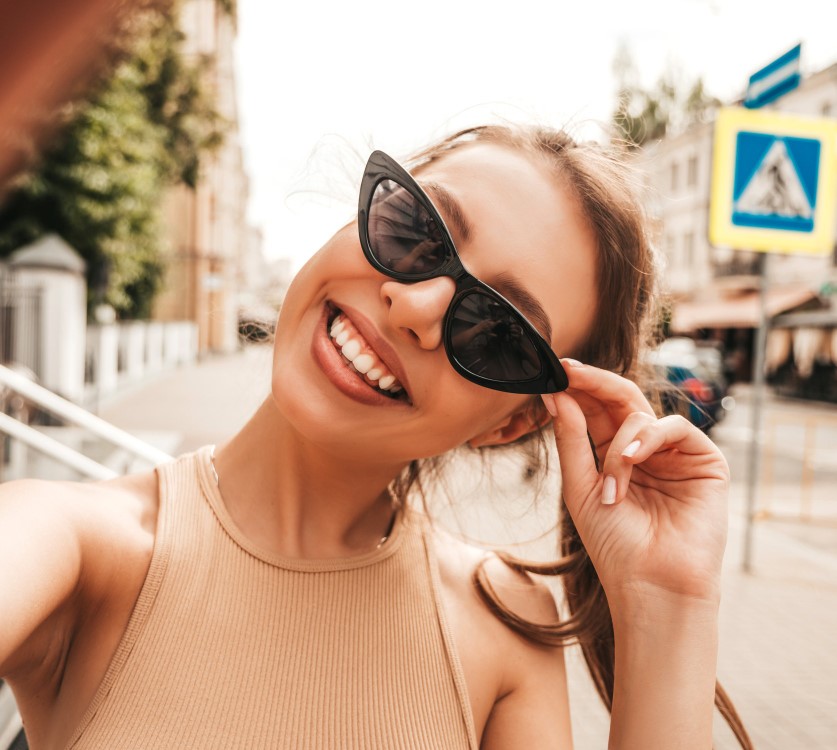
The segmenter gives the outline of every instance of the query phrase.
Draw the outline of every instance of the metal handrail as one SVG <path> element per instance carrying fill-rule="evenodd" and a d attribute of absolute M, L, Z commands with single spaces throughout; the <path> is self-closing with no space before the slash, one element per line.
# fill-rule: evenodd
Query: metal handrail
<path fill-rule="evenodd" d="M 7 434 L 34 449 L 66 465 L 87 477 L 97 480 L 104 480 L 113 478 L 117 476 L 117 472 L 91 459 L 58 441 L 4 413 L 0 411 L 0 431 Z"/>
<path fill-rule="evenodd" d="M 5 749 L 11 747 L 22 729 L 23 725 L 20 715 L 16 708 L 13 695 L 11 694 L 11 690 L 7 683 L 0 682 L 0 748 Z"/>
<path fill-rule="evenodd" d="M 0 384 L 17 393 L 43 409 L 64 420 L 81 427 L 98 437 L 129 452 L 133 455 L 146 460 L 155 465 L 168 461 L 172 458 L 166 453 L 146 443 L 127 432 L 122 430 L 23 376 L 0 364 Z"/>

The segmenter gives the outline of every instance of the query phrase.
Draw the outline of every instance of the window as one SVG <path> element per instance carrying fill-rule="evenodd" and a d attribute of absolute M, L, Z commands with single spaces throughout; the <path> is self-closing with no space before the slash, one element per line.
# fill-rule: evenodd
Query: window
<path fill-rule="evenodd" d="M 698 159 L 697 155 L 693 155 L 689 157 L 687 164 L 687 185 L 691 187 L 695 186 L 697 183 Z"/>
<path fill-rule="evenodd" d="M 670 170 L 670 188 L 672 192 L 676 191 L 678 187 L 679 177 L 679 167 L 677 162 L 672 162 Z"/>
<path fill-rule="evenodd" d="M 683 241 L 684 264 L 686 268 L 691 269 L 694 262 L 694 233 L 690 231 L 684 234 Z"/>
<path fill-rule="evenodd" d="M 832 110 L 832 106 L 830 102 L 824 102 L 821 107 L 821 113 L 823 117 L 830 117 Z"/>

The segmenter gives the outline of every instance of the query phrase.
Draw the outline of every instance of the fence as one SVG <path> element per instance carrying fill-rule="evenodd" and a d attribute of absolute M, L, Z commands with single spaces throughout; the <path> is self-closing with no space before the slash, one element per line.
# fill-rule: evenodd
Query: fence
<path fill-rule="evenodd" d="M 84 366 L 84 387 L 82 397 L 71 400 L 97 412 L 102 400 L 124 388 L 165 371 L 195 361 L 198 351 L 197 325 L 190 322 L 144 322 L 138 321 L 88 326 L 86 330 L 84 360 L 79 356 L 73 360 Z M 29 379 L 40 382 L 45 358 L 55 355 L 44 346 L 37 314 L 40 297 L 36 290 L 19 288 L 6 284 L 0 287 L 0 356 L 0 361 Z M 16 394 L 5 390 L 0 382 L 0 412 L 21 425 L 37 425 L 45 440 L 52 438 L 72 449 L 91 454 L 98 460 L 104 460 L 104 454 L 98 455 L 107 447 L 74 428 L 60 425 L 49 415 Z M 21 476 L 43 476 L 51 478 L 75 478 L 75 474 L 63 475 L 59 467 L 49 460 L 41 461 L 39 452 L 31 452 L 20 438 L 14 438 L 0 430 L 0 481 Z M 76 379 L 81 383 L 82 375 L 80 371 Z"/>
<path fill-rule="evenodd" d="M 39 288 L 21 285 L 0 270 L 0 362 L 15 362 L 34 372 L 39 372 L 42 364 L 39 332 L 41 328 L 42 293 Z"/>
<path fill-rule="evenodd" d="M 827 413 L 798 415 L 793 413 L 769 412 L 766 418 L 761 483 L 762 489 L 760 506 L 756 512 L 757 518 L 793 520 L 824 525 L 837 525 L 837 496 L 834 491 L 837 486 L 837 413 Z M 800 464 L 799 478 L 779 477 L 781 461 Z M 785 465 L 783 473 L 788 473 Z"/>
<path fill-rule="evenodd" d="M 85 403 L 92 404 L 113 393 L 123 386 L 135 383 L 162 371 L 195 361 L 198 353 L 198 332 L 196 324 L 189 322 L 172 322 L 137 321 L 100 325 L 91 325 L 87 327 L 85 366 Z"/>

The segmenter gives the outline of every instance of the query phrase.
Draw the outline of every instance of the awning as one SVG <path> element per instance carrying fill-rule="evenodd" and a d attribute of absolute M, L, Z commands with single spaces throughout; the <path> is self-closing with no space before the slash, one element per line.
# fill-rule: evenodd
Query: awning
<path fill-rule="evenodd" d="M 674 332 L 688 332 L 703 328 L 756 328 L 760 321 L 760 312 L 759 291 L 746 291 L 731 297 L 718 297 L 714 299 L 686 301 L 675 303 L 672 319 L 671 328 Z M 805 285 L 793 285 L 768 290 L 766 302 L 767 315 L 770 318 L 795 308 L 817 297 L 817 293 Z"/>

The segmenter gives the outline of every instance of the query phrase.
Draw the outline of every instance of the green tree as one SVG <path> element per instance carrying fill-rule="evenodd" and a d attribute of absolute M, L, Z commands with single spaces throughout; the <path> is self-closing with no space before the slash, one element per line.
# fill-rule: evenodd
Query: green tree
<path fill-rule="evenodd" d="M 642 87 L 636 67 L 627 44 L 622 41 L 613 59 L 612 69 L 617 82 L 617 103 L 611 118 L 616 135 L 630 149 L 635 149 L 669 134 L 706 120 L 720 104 L 719 100 L 706 92 L 702 77 L 690 82 L 673 66 L 669 66 L 652 88 L 647 89 Z"/>
<path fill-rule="evenodd" d="M 187 60 L 182 53 L 183 37 L 171 15 L 152 9 L 134 19 L 134 40 L 130 52 L 85 100 L 69 105 L 61 115 L 66 123 L 33 171 L 19 179 L 0 209 L 0 257 L 50 232 L 58 233 L 87 261 L 89 303 L 108 302 L 124 318 L 147 317 L 162 278 L 161 202 L 167 186 L 181 182 L 195 188 L 204 155 L 222 141 L 224 125 L 203 83 L 207 59 Z"/>

